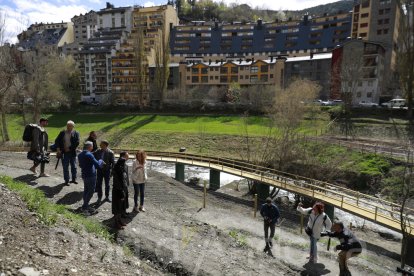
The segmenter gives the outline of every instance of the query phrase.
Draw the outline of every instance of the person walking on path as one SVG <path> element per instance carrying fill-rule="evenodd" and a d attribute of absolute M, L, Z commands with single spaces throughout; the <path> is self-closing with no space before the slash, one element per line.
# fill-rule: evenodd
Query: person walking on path
<path fill-rule="evenodd" d="M 33 159 L 34 165 L 29 169 L 35 174 L 37 174 L 36 168 L 40 165 L 40 177 L 48 177 L 49 175 L 45 173 L 45 168 L 46 160 L 48 157 L 48 134 L 45 128 L 48 124 L 48 119 L 42 117 L 39 121 L 39 125 L 33 128 L 32 133 L 32 139 L 31 143 L 30 154 Z"/>
<path fill-rule="evenodd" d="M 349 270 L 347 262 L 349 258 L 359 255 L 362 251 L 362 244 L 357 238 L 349 229 L 345 227 L 343 223 L 337 220 L 332 226 L 332 232 L 326 231 L 328 232 L 322 232 L 320 236 L 326 236 L 339 238 L 340 244 L 335 247 L 334 251 L 340 250 L 338 257 L 339 266 L 340 272 L 339 276 L 351 276 L 351 272 Z"/>
<path fill-rule="evenodd" d="M 112 201 L 112 213 L 114 216 L 114 224 L 115 228 L 120 229 L 124 229 L 125 224 L 122 220 L 122 216 L 126 214 L 126 210 L 129 208 L 128 199 L 128 190 L 129 180 L 127 167 L 126 162 L 130 155 L 126 152 L 121 152 L 120 157 L 117 161 L 114 167 L 113 172 L 113 178 Z"/>
<path fill-rule="evenodd" d="M 97 135 L 95 131 L 91 131 L 89 134 L 88 139 L 87 137 L 86 141 L 89 141 L 93 143 L 93 148 L 92 152 L 94 153 L 98 148 L 97 143 Z"/>
<path fill-rule="evenodd" d="M 109 149 L 109 144 L 107 140 L 102 140 L 100 144 L 100 149 L 94 152 L 95 159 L 102 159 L 105 164 L 102 168 L 97 168 L 97 182 L 96 191 L 98 195 L 98 199 L 97 204 L 100 204 L 102 199 L 103 193 L 102 188 L 103 180 L 105 183 L 105 197 L 104 201 L 111 202 L 109 197 L 110 189 L 110 182 L 111 172 L 115 164 L 113 151 Z"/>
<path fill-rule="evenodd" d="M 272 200 L 269 196 L 265 203 L 261 206 L 260 213 L 264 220 L 264 233 L 266 245 L 265 247 L 265 251 L 269 250 L 273 245 L 272 241 L 275 233 L 275 227 L 278 220 L 280 216 L 280 213 L 278 208 L 273 202 L 272 204 Z M 270 237 L 269 234 L 269 227 L 270 229 Z"/>
<path fill-rule="evenodd" d="M 100 167 L 104 164 L 103 160 L 101 158 L 98 162 L 91 152 L 93 150 L 93 146 L 92 142 L 88 141 L 84 145 L 83 151 L 79 154 L 78 158 L 81 169 L 81 173 L 84 184 L 83 202 L 82 209 L 84 215 L 88 216 L 96 213 L 95 209 L 89 206 L 89 203 L 92 197 L 96 187 L 96 169 Z"/>
<path fill-rule="evenodd" d="M 145 183 L 147 179 L 146 166 L 145 168 L 147 155 L 144 150 L 139 150 L 136 154 L 136 159 L 133 163 L 132 168 L 132 179 L 134 190 L 134 212 L 145 212 L 144 206 L 145 188 Z M 140 204 L 138 208 L 138 193 L 140 196 Z"/>
<path fill-rule="evenodd" d="M 321 232 L 325 229 L 330 229 L 332 225 L 330 218 L 324 212 L 324 204 L 320 202 L 316 202 L 313 207 L 309 208 L 303 208 L 300 202 L 297 208 L 297 211 L 304 215 L 309 215 L 309 219 L 305 231 L 310 239 L 310 248 L 309 263 L 317 263 L 318 258 L 317 257 L 317 242 L 321 236 Z"/>
<path fill-rule="evenodd" d="M 62 158 L 62 162 L 65 185 L 69 185 L 69 164 L 71 167 L 71 174 L 72 178 L 71 183 L 78 184 L 76 180 L 77 176 L 76 157 L 76 150 L 79 145 L 80 141 L 80 136 L 78 132 L 74 130 L 75 124 L 73 121 L 69 120 L 66 126 L 66 130 L 62 130 L 59 134 L 55 140 L 55 144 L 57 148 L 57 156 Z"/>

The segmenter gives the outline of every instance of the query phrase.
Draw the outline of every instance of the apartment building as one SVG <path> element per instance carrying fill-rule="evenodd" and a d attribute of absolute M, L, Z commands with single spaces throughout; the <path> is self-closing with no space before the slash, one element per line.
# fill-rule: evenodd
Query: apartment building
<path fill-rule="evenodd" d="M 79 67 L 81 71 L 81 100 L 89 102 L 97 101 L 106 104 L 113 103 L 115 99 L 112 96 L 112 57 L 116 55 L 116 51 L 120 49 L 120 45 L 125 41 L 131 28 L 131 23 L 132 7 L 115 7 L 111 4 L 107 3 L 106 8 L 102 9 L 96 13 L 97 17 L 97 32 L 83 44 L 79 51 Z"/>
<path fill-rule="evenodd" d="M 354 39 L 348 41 L 341 46 L 334 49 L 332 53 L 332 81 L 331 99 L 343 99 L 346 93 L 352 97 L 352 104 L 357 105 L 360 101 L 379 103 L 384 87 L 385 76 L 386 72 L 385 68 L 386 48 L 380 43 L 367 41 L 359 39 Z"/>
<path fill-rule="evenodd" d="M 334 15 L 312 18 L 306 15 L 299 21 L 277 21 L 269 23 L 258 20 L 254 23 L 234 23 L 202 22 L 194 22 L 188 25 L 182 25 L 174 27 L 171 33 L 170 45 L 171 49 L 172 61 L 177 62 L 183 61 L 186 57 L 201 57 L 205 60 L 219 60 L 228 56 L 240 56 L 246 58 L 266 59 L 270 56 L 284 55 L 293 56 L 309 55 L 312 52 L 326 52 L 331 50 L 339 44 L 345 41 L 350 35 L 352 16 L 350 13 L 343 13 Z"/>
<path fill-rule="evenodd" d="M 81 14 L 78 16 L 74 16 L 71 20 L 73 24 L 74 30 L 74 42 L 63 46 L 63 53 L 66 55 L 73 55 L 77 60 L 78 56 L 79 50 L 90 38 L 94 37 L 94 33 L 98 30 L 97 21 L 97 14 L 95 11 L 91 11 L 83 15 Z"/>
<path fill-rule="evenodd" d="M 37 23 L 30 25 L 28 29 L 24 31 L 17 36 L 19 41 L 16 46 L 22 50 L 28 50 L 41 49 L 46 52 L 54 51 L 55 52 L 61 52 L 64 45 L 74 42 L 73 23 L 71 22 L 63 22 L 61 23 Z"/>
<path fill-rule="evenodd" d="M 162 6 L 144 7 L 135 6 L 132 13 L 132 22 L 131 33 L 126 41 L 125 41 L 112 59 L 113 81 L 113 87 L 112 92 L 114 97 L 118 103 L 126 103 L 132 105 L 146 106 L 152 101 L 157 101 L 158 95 L 154 93 L 150 96 L 149 67 L 155 67 L 156 61 L 155 62 L 157 47 L 162 53 L 162 39 L 167 46 L 171 27 L 178 24 L 178 17 L 176 11 L 172 5 L 160 5 Z"/>
<path fill-rule="evenodd" d="M 363 40 L 377 42 L 382 44 L 386 50 L 384 63 L 385 73 L 384 88 L 381 97 L 388 98 L 392 97 L 395 90 L 395 83 L 397 79 L 395 72 L 396 68 L 399 33 L 400 29 L 400 21 L 404 15 L 401 5 L 399 0 L 359 0 L 353 9 L 352 26 L 352 38 L 362 38 Z"/>
<path fill-rule="evenodd" d="M 321 89 L 319 94 L 319 98 L 324 100 L 328 99 L 330 95 L 332 58 L 332 53 L 315 54 L 311 53 L 311 54 L 307 56 L 293 57 L 288 57 L 285 62 L 284 66 L 284 70 L 285 88 L 289 85 L 291 81 L 298 79 L 306 79 L 314 81 L 320 85 Z"/>

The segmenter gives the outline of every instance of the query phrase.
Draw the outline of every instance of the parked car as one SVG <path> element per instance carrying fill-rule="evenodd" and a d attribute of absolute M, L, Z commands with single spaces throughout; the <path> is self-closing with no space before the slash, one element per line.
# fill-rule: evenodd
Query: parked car
<path fill-rule="evenodd" d="M 119 99 L 117 99 L 114 104 L 116 106 L 127 106 L 128 104 L 128 103 Z"/>
<path fill-rule="evenodd" d="M 360 101 L 358 104 L 359 107 L 369 107 L 374 108 L 378 107 L 378 104 L 376 103 L 365 101 Z"/>
<path fill-rule="evenodd" d="M 332 103 L 332 105 L 342 105 L 343 103 L 343 101 L 341 100 L 333 100 Z"/>
<path fill-rule="evenodd" d="M 325 101 L 321 101 L 321 105 L 324 106 L 332 106 L 333 105 L 333 101 L 329 100 Z"/>
<path fill-rule="evenodd" d="M 393 99 L 388 102 L 382 103 L 381 105 L 382 107 L 391 108 L 402 108 L 406 107 L 406 100 L 404 99 Z"/>

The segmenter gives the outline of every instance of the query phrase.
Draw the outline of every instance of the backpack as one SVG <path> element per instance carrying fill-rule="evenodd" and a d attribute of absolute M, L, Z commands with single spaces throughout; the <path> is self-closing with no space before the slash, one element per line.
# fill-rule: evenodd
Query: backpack
<path fill-rule="evenodd" d="M 38 127 L 37 126 L 36 124 L 30 124 L 26 125 L 23 133 L 22 140 L 26 142 L 31 142 L 33 138 L 33 130 Z"/>

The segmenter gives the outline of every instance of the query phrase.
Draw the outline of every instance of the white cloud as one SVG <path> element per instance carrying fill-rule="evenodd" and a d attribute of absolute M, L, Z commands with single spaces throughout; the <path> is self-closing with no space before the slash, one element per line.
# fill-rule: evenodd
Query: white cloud
<path fill-rule="evenodd" d="M 45 1 L 35 0 L 12 0 L 16 7 L 15 9 L 7 6 L 0 6 L 7 14 L 7 25 L 9 32 L 9 40 L 12 42 L 17 42 L 17 38 L 16 35 L 23 30 L 27 28 L 30 24 L 44 22 L 42 23 L 61 22 L 70 22 L 70 20 L 73 16 L 86 13 L 89 9 L 85 6 L 72 4 L 79 0 L 73 0 L 65 1 L 66 5 L 56 5 Z"/>
<path fill-rule="evenodd" d="M 90 2 L 96 4 L 100 4 L 103 2 L 100 0 L 87 0 Z"/>
<path fill-rule="evenodd" d="M 144 3 L 143 6 L 145 7 L 149 7 L 156 6 L 156 4 L 155 3 L 151 1 L 148 1 Z"/>

